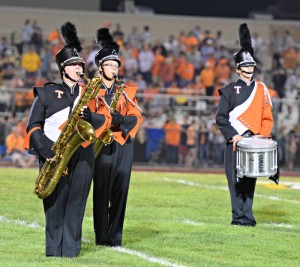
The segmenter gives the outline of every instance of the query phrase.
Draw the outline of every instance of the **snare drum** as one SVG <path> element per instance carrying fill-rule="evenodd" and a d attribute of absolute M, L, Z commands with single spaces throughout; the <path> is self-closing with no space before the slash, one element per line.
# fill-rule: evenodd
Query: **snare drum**
<path fill-rule="evenodd" d="M 236 158 L 236 165 L 237 177 L 241 178 L 246 177 L 254 178 L 259 177 L 270 177 L 274 176 L 277 172 L 278 167 L 277 162 L 277 142 L 270 139 L 256 138 L 250 137 L 252 138 L 245 138 L 237 143 Z"/>

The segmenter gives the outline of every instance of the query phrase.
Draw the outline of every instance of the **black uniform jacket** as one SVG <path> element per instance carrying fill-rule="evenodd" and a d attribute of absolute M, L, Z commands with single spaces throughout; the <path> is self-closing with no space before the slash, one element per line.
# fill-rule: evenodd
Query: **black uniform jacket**
<path fill-rule="evenodd" d="M 216 116 L 216 121 L 217 125 L 227 142 L 235 135 L 241 135 L 249 130 L 255 135 L 259 134 L 265 136 L 270 136 L 273 125 L 272 106 L 269 89 L 263 83 L 253 80 L 249 86 L 241 79 L 238 80 L 219 90 L 219 93 L 221 97 Z"/>
<path fill-rule="evenodd" d="M 39 154 L 39 150 L 45 146 L 51 146 L 58 138 L 74 107 L 75 107 L 84 91 L 84 87 L 80 86 L 77 84 L 71 88 L 65 83 L 59 84 L 49 83 L 42 87 L 34 87 L 33 89 L 35 98 L 31 108 L 27 128 L 27 136 L 25 140 L 25 148 L 34 154 Z M 106 119 L 103 115 L 94 113 L 92 113 L 91 125 L 96 129 L 101 127 L 104 123 Z"/>

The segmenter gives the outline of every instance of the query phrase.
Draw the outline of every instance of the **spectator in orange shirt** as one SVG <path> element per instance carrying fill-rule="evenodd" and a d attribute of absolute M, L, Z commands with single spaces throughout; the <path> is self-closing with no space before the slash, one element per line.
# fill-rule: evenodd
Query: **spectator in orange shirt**
<path fill-rule="evenodd" d="M 193 47 L 197 47 L 199 45 L 199 41 L 192 31 L 191 30 L 188 34 L 187 39 L 186 37 L 186 41 L 187 51 L 191 51 Z"/>
<path fill-rule="evenodd" d="M 214 98 L 214 102 L 213 100 L 215 106 L 217 107 L 219 103 L 220 98 L 218 97 L 220 97 L 219 93 L 219 89 L 220 89 L 226 86 L 229 83 L 225 80 L 221 80 L 217 82 L 215 87 L 214 90 L 213 94 Z"/>
<path fill-rule="evenodd" d="M 284 50 L 282 54 L 284 63 L 284 67 L 288 69 L 295 69 L 297 65 L 297 55 L 295 47 L 291 45 L 285 50 Z"/>
<path fill-rule="evenodd" d="M 60 31 L 57 29 L 55 29 L 49 33 L 48 38 L 47 38 L 49 43 L 51 44 L 59 42 L 60 38 L 61 39 L 60 35 Z"/>
<path fill-rule="evenodd" d="M 222 58 L 218 60 L 217 65 L 215 71 L 215 79 L 217 83 L 221 81 L 229 81 L 231 76 L 231 69 L 229 65 L 228 60 L 226 58 Z"/>
<path fill-rule="evenodd" d="M 178 67 L 176 71 L 177 77 L 178 75 L 177 82 L 179 87 L 182 88 L 186 87 L 187 86 L 192 83 L 193 77 L 194 77 L 195 69 L 194 65 L 189 61 L 187 56 L 185 53 L 181 53 Z"/>
<path fill-rule="evenodd" d="M 165 62 L 165 58 L 162 54 L 162 49 L 159 47 L 157 47 L 154 51 L 154 55 L 152 68 L 151 72 L 152 76 L 152 82 L 155 87 L 161 80 L 161 77 L 162 67 Z"/>
<path fill-rule="evenodd" d="M 138 46 L 134 43 L 130 44 L 132 43 L 130 43 L 126 45 L 126 50 L 127 52 L 131 51 L 132 56 L 137 60 L 138 60 L 139 50 L 137 47 Z"/>
<path fill-rule="evenodd" d="M 26 168 L 32 166 L 33 166 L 34 163 L 36 159 L 37 158 L 33 155 L 27 154 L 26 150 L 24 148 L 24 138 L 21 133 L 21 129 L 17 126 L 13 126 L 11 133 L 6 137 L 6 141 L 7 153 L 11 158 L 13 162 L 17 164 L 18 167 L 21 167 Z"/>
<path fill-rule="evenodd" d="M 181 130 L 181 126 L 179 125 L 174 117 L 171 117 L 169 121 L 167 121 L 163 128 L 165 135 L 165 163 L 176 164 L 178 163 L 178 153 L 180 141 Z"/>
<path fill-rule="evenodd" d="M 203 85 L 206 89 L 206 94 L 207 96 L 211 96 L 213 95 L 215 76 L 215 71 L 214 67 L 211 62 L 212 61 L 206 61 L 204 67 L 204 68 L 200 73 L 200 78 Z"/>
<path fill-rule="evenodd" d="M 163 83 L 164 88 L 168 88 L 174 83 L 175 79 L 175 69 L 173 57 L 169 56 L 168 56 L 163 63 L 161 69 L 161 75 Z"/>
<path fill-rule="evenodd" d="M 64 44 L 62 39 L 60 33 L 59 29 L 54 29 L 53 32 L 52 30 L 48 36 L 48 41 L 50 44 L 50 50 L 53 58 L 57 54 L 59 50 L 63 48 Z"/>
<path fill-rule="evenodd" d="M 20 130 L 20 132 L 21 136 L 25 139 L 27 135 L 26 129 L 28 120 L 28 114 L 25 113 L 20 121 L 19 121 L 17 125 Z"/>

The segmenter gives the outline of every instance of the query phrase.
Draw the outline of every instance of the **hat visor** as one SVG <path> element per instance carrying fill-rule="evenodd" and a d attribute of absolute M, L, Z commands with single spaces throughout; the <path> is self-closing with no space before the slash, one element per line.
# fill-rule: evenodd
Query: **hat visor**
<path fill-rule="evenodd" d="M 65 61 L 64 66 L 66 66 L 70 65 L 74 63 L 81 63 L 84 67 L 85 65 L 85 63 L 82 58 L 77 57 L 73 57 L 75 58 L 72 58 L 68 60 Z"/>
<path fill-rule="evenodd" d="M 238 64 L 238 67 L 245 67 L 252 66 L 256 66 L 256 63 L 252 61 L 253 62 L 245 62 Z"/>
<path fill-rule="evenodd" d="M 121 65 L 121 61 L 115 56 L 108 56 L 104 58 L 103 58 L 101 62 L 102 63 L 106 61 L 111 60 L 115 61 L 119 64 L 119 68 Z"/>

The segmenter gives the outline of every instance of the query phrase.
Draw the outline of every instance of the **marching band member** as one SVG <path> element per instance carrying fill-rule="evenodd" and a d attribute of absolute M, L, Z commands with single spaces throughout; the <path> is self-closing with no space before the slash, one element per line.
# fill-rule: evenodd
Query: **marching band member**
<path fill-rule="evenodd" d="M 253 51 L 250 33 L 246 23 L 240 25 L 239 34 L 241 49 L 234 56 L 236 71 L 239 76 L 238 80 L 219 90 L 220 101 L 216 116 L 216 122 L 226 141 L 225 160 L 225 170 L 229 188 L 231 200 L 232 216 L 232 225 L 255 226 L 256 224 L 252 209 L 256 182 L 257 178 L 249 178 L 237 179 L 235 174 L 234 157 L 233 149 L 238 141 L 242 140 L 245 137 L 249 137 L 255 135 L 266 137 L 270 136 L 273 125 L 272 106 L 270 95 L 270 91 L 265 84 L 254 79 L 254 72 L 256 63 L 253 57 Z"/>
<path fill-rule="evenodd" d="M 99 73 L 103 80 L 104 95 L 99 94 L 96 100 L 96 106 L 101 109 L 105 108 L 108 109 L 115 100 L 114 96 L 123 88 L 122 94 L 116 103 L 116 110 L 112 114 L 112 120 L 110 129 L 113 131 L 114 139 L 112 143 L 104 146 L 95 162 L 95 170 L 93 182 L 94 186 L 93 195 L 94 231 L 95 231 L 96 245 L 115 246 L 121 246 L 124 220 L 133 159 L 133 146 L 132 139 L 136 134 L 141 123 L 142 123 L 141 111 L 135 96 L 137 88 L 125 86 L 118 86 L 115 77 L 117 77 L 121 63 L 118 55 L 119 47 L 110 34 L 108 28 L 102 28 L 97 30 L 97 41 L 100 48 L 95 57 L 95 62 L 98 67 Z"/>
<path fill-rule="evenodd" d="M 79 74 L 84 71 L 85 63 L 80 53 L 82 49 L 75 27 L 72 23 L 68 22 L 61 26 L 61 31 L 66 44 L 56 55 L 56 60 L 62 79 L 62 84 L 50 83 L 45 84 L 44 87 L 34 87 L 34 92 L 35 98 L 30 111 L 30 115 L 27 127 L 27 136 L 25 144 L 30 153 L 39 154 L 40 171 L 46 160 L 50 160 L 55 155 L 51 148 L 54 142 L 56 142 L 60 134 L 72 111 L 75 107 L 84 91 L 84 87 L 80 80 Z M 46 219 L 46 225 L 45 229 L 46 239 L 46 256 L 67 257 L 75 257 L 80 253 L 81 245 L 82 225 L 85 208 L 92 180 L 94 165 L 94 152 L 93 145 L 85 144 L 78 148 L 71 158 L 67 166 L 68 170 L 68 174 L 62 176 L 52 194 L 43 199 L 44 210 Z M 83 119 L 91 123 L 94 128 L 99 132 L 103 131 L 110 117 L 108 113 L 104 115 L 94 113 L 87 107 L 83 107 L 80 112 Z"/>

